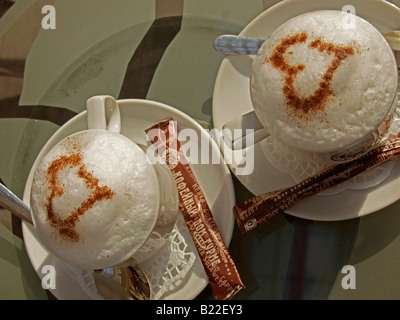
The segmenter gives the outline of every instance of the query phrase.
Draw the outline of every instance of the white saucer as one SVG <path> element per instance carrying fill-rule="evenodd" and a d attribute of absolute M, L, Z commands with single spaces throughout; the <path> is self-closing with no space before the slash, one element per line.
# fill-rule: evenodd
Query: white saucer
<path fill-rule="evenodd" d="M 198 136 L 205 139 L 200 141 L 211 141 L 209 152 L 219 152 L 218 146 L 201 126 L 190 117 L 178 110 L 161 103 L 145 100 L 135 100 L 119 100 L 122 123 L 121 133 L 141 144 L 146 144 L 146 136 L 144 130 L 156 123 L 169 117 L 177 121 L 179 130 L 188 128 L 194 130 Z M 192 168 L 201 186 L 214 217 L 216 223 L 226 244 L 229 245 L 234 227 L 234 217 L 232 211 L 235 201 L 234 189 L 229 169 L 224 163 L 219 164 L 194 164 Z M 57 299 L 91 299 L 72 278 L 71 274 L 65 271 L 59 259 L 47 251 L 38 238 L 33 226 L 23 222 L 23 233 L 26 249 L 32 264 L 41 279 L 43 278 L 42 267 L 46 265 L 53 265 L 56 270 L 56 289 L 49 289 Z M 86 110 L 73 118 L 60 128 L 49 140 L 39 154 L 31 170 L 25 187 L 23 201 L 29 205 L 30 189 L 34 170 L 43 156 L 59 141 L 69 135 L 78 131 L 87 129 L 86 118 Z M 200 260 L 197 258 L 187 277 L 174 292 L 166 293 L 162 299 L 194 299 L 209 283 Z"/>
<path fill-rule="evenodd" d="M 325 221 L 333 221 L 349 219 L 362 216 L 379 210 L 391 204 L 400 198 L 400 164 L 398 160 L 389 177 L 378 186 L 362 190 L 351 190 L 333 195 L 318 195 L 297 204 L 286 212 L 292 215 L 307 219 Z M 299 14 L 314 10 L 325 9 L 341 10 L 346 5 L 353 5 L 357 15 L 372 23 L 377 29 L 383 32 L 400 28 L 400 9 L 385 1 L 365 0 L 361 1 L 351 0 L 328 1 L 310 0 L 285 0 L 266 10 L 243 29 L 239 35 L 258 38 L 264 38 L 285 21 Z M 244 114 L 253 110 L 249 92 L 249 77 L 253 56 L 242 55 L 226 56 L 222 61 L 215 83 L 213 99 L 213 116 L 214 126 L 219 132 L 224 124 Z M 296 183 L 290 175 L 278 170 L 268 161 L 263 153 L 261 141 L 248 151 L 254 153 L 254 171 L 248 175 L 236 175 L 239 181 L 254 194 L 259 194 L 284 188 Z"/>

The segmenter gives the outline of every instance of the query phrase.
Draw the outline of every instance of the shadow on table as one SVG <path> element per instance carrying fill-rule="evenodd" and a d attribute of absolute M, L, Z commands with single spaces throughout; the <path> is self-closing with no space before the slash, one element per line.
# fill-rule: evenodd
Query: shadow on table
<path fill-rule="evenodd" d="M 387 207 L 372 214 L 360 218 L 360 222 L 352 256 L 349 262 L 349 264 L 355 265 L 375 255 L 387 246 L 400 235 L 400 203 L 399 201 Z"/>
<path fill-rule="evenodd" d="M 340 270 L 349 263 L 358 229 L 358 219 L 341 222 L 322 223 L 293 217 L 286 215 L 282 215 L 269 222 L 268 226 L 242 237 L 236 230 L 231 247 L 231 252 L 247 288 L 234 297 L 240 299 L 268 300 L 273 299 L 327 299 Z"/>
<path fill-rule="evenodd" d="M 5 300 L 14 299 L 20 300 L 21 299 L 46 299 L 46 294 L 41 285 L 40 280 L 32 266 L 28 257 L 26 251 L 23 241 L 1 225 L 0 249 L 0 265 L 2 273 L 2 279 L 0 279 L 2 286 L 0 294 L 0 298 Z"/>
<path fill-rule="evenodd" d="M 236 227 L 230 249 L 246 288 L 233 297 L 239 299 L 328 299 L 334 285 L 343 278 L 342 268 L 347 265 L 354 266 L 379 253 L 400 235 L 400 200 L 381 210 L 359 218 L 339 221 L 315 221 L 303 219 L 284 214 L 277 217 L 242 236 Z M 361 194 L 351 199 L 351 207 L 361 207 L 366 199 L 366 195 Z M 244 194 L 247 198 L 251 196 L 239 188 L 244 188 L 234 178 L 236 194 Z M 385 182 L 390 183 L 398 176 L 396 175 Z M 237 199 L 238 204 L 247 199 Z"/>

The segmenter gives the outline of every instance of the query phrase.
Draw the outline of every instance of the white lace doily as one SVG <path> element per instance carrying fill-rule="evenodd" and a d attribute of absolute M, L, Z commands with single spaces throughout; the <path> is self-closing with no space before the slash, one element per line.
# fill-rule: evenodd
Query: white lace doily
<path fill-rule="evenodd" d="M 194 263 L 197 257 L 196 252 L 197 252 L 188 229 L 182 215 L 180 214 L 177 220 L 176 225 L 170 237 L 169 243 L 151 258 L 139 264 L 139 266 L 147 276 L 151 289 L 151 299 L 158 300 L 169 290 L 173 291 L 187 275 Z"/>
<path fill-rule="evenodd" d="M 182 214 L 179 214 L 177 221 L 167 243 L 152 257 L 145 261 L 141 262 L 138 266 L 147 277 L 151 290 L 151 294 L 150 299 L 155 300 L 161 299 L 166 292 L 171 291 L 179 287 L 188 274 L 197 259 L 199 259 L 197 252 L 189 231 L 186 226 Z M 94 299 L 99 300 L 104 300 L 98 293 L 92 274 L 92 270 L 83 270 L 69 267 L 69 272 L 74 279 L 79 283 L 84 292 Z"/>
<path fill-rule="evenodd" d="M 298 183 L 316 174 L 325 168 L 330 164 L 315 153 L 307 152 L 293 149 L 279 142 L 271 136 L 261 142 L 261 147 L 266 158 L 275 168 L 290 175 Z M 322 195 L 330 195 L 339 193 L 347 189 L 364 189 L 376 186 L 386 179 L 389 175 L 396 161 L 391 161 L 357 176 L 347 181 L 326 190 L 320 193 Z M 387 136 L 400 132 L 400 108 L 398 107 L 394 115 L 393 121 Z"/>

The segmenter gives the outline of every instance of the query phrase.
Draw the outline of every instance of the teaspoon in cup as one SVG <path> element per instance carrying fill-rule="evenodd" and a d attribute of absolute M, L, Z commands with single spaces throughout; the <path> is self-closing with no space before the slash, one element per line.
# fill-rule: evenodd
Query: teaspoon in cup
<path fill-rule="evenodd" d="M 130 266 L 118 267 L 111 267 L 97 270 L 93 270 L 93 278 L 99 293 L 103 298 L 111 300 L 121 299 L 132 300 L 148 300 L 150 297 L 150 287 L 144 273 L 139 270 L 135 270 L 134 267 L 129 265 Z M 0 205 L 23 220 L 33 225 L 31 210 L 27 205 L 0 182 Z"/>
<path fill-rule="evenodd" d="M 0 182 L 0 203 L 4 208 L 13 213 L 21 219 L 31 224 L 33 224 L 30 208 L 21 200 L 7 188 L 2 184 Z"/>
<path fill-rule="evenodd" d="M 92 275 L 94 283 L 95 282 L 98 293 L 107 300 L 149 300 L 150 296 L 150 288 L 147 279 L 143 273 L 139 274 L 131 265 L 126 267 L 112 267 L 103 269 L 93 270 Z"/>

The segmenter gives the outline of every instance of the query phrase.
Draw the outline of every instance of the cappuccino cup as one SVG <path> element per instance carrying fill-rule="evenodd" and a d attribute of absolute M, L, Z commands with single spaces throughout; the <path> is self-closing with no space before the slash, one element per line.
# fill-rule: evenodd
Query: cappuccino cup
<path fill-rule="evenodd" d="M 151 164 L 142 148 L 129 138 L 121 134 L 121 120 L 117 101 L 112 96 L 95 96 L 87 100 L 87 116 L 88 130 L 79 131 L 65 138 L 53 147 L 43 158 L 34 173 L 31 191 L 31 205 L 33 222 L 39 237 L 49 251 L 70 265 L 87 269 L 100 269 L 118 265 L 133 264 L 142 262 L 156 254 L 166 243 L 175 224 L 178 212 L 178 196 L 175 182 L 168 168 L 160 164 Z"/>
<path fill-rule="evenodd" d="M 333 10 L 319 10 L 299 15 L 289 20 L 280 26 L 266 39 L 252 63 L 250 78 L 250 96 L 254 111 L 230 122 L 223 126 L 224 139 L 226 144 L 233 149 L 242 149 L 269 137 L 295 151 L 314 153 L 329 162 L 347 161 L 359 157 L 381 141 L 388 132 L 398 103 L 397 99 L 398 75 L 396 62 L 391 48 L 380 32 L 368 22 L 360 17 L 354 16 L 354 23 L 351 27 L 345 22 L 349 13 Z M 243 133 L 246 129 L 250 129 L 249 133 Z M 246 139 L 250 133 L 252 139 Z"/>

